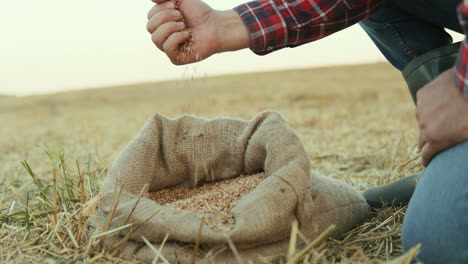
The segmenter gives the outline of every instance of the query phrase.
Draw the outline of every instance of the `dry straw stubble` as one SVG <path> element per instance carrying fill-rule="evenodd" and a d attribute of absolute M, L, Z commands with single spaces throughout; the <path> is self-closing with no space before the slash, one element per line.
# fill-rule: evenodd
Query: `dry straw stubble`
<path fill-rule="evenodd" d="M 345 180 L 362 190 L 421 170 L 416 161 L 404 166 L 415 157 L 406 151 L 417 139 L 417 132 L 412 115 L 414 108 L 399 73 L 386 64 L 377 64 L 249 75 L 217 78 L 186 82 L 140 85 L 49 95 L 46 101 L 43 97 L 1 98 L 2 116 L 11 126 L 3 127 L 6 136 L 1 139 L 0 146 L 7 151 L 2 157 L 0 197 L 0 258 L 2 263 L 44 263 L 45 259 L 67 259 L 71 262 L 113 263 L 117 261 L 93 246 L 89 252 L 84 252 L 68 248 L 70 239 L 65 227 L 79 236 L 74 224 L 79 221 L 80 213 L 76 214 L 74 203 L 59 206 L 58 219 L 63 225 L 56 230 L 48 216 L 41 217 L 46 210 L 36 203 L 39 199 L 31 199 L 27 211 L 20 198 L 26 198 L 32 182 L 18 162 L 29 152 L 28 159 L 36 176 L 48 184 L 53 185 L 50 163 L 45 156 L 32 151 L 40 141 L 51 144 L 52 150 L 64 146 L 71 154 L 70 161 L 80 160 L 85 168 L 90 149 L 98 148 L 99 154 L 93 154 L 86 178 L 85 183 L 92 186 L 99 185 L 110 157 L 138 129 L 149 114 L 154 112 L 155 103 L 160 111 L 176 116 L 186 113 L 187 101 L 191 102 L 190 111 L 198 115 L 213 116 L 221 114 L 248 118 L 260 108 L 280 108 L 307 143 L 306 148 L 311 156 L 314 167 L 323 172 Z M 378 215 L 345 236 L 346 241 L 330 241 L 317 248 L 316 263 L 381 263 L 401 255 L 400 234 L 384 237 L 400 228 L 404 212 L 399 212 L 399 208 L 380 209 Z M 400 135 L 404 130 L 404 138 L 395 159 L 393 148 Z M 120 110 L 114 106 L 116 102 L 133 107 L 134 111 Z M 352 97 L 341 96 L 344 88 L 354 90 Z M 350 160 L 363 165 L 359 169 L 355 166 L 344 167 Z M 33 189 L 29 197 L 37 197 L 41 190 Z M 375 86 L 385 85 L 375 98 Z M 362 73 L 373 72 L 372 78 L 362 78 Z M 210 94 L 206 99 L 193 100 L 201 94 Z M 19 211 L 29 212 L 30 218 L 23 218 Z M 61 169 L 57 174 L 57 183 L 61 186 Z M 77 240 L 84 251 L 88 243 Z M 76 129 L 66 129 L 70 123 L 77 124 Z M 388 223 L 387 219 L 395 214 L 397 219 Z M 226 110 L 225 106 L 233 103 L 237 105 Z M 95 188 L 87 197 L 93 197 L 96 192 Z M 28 230 L 27 223 L 37 227 Z M 74 174 L 73 179 L 78 180 L 80 175 Z M 55 107 L 60 111 L 51 111 L 51 106 Z M 314 89 L 310 88 L 310 83 L 315 83 Z M 382 120 L 381 116 L 393 116 Z M 346 79 L 346 88 L 341 84 Z M 384 226 L 374 229 L 385 222 Z M 53 203 L 53 196 L 48 197 Z"/>

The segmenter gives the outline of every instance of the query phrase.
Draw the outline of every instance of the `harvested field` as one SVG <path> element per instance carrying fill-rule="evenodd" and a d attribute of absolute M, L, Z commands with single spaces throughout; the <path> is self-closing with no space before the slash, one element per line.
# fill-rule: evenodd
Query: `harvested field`
<path fill-rule="evenodd" d="M 259 112 L 270 109 L 281 113 L 305 144 L 313 168 L 328 176 L 344 180 L 359 190 L 388 182 L 421 170 L 417 149 L 417 126 L 414 115 L 415 108 L 400 74 L 386 64 L 376 64 L 253 74 L 161 83 L 153 83 L 21 98 L 0 97 L 0 154 L 0 263 L 116 263 L 117 247 L 104 250 L 102 240 L 107 237 L 103 234 L 89 238 L 85 232 L 95 206 L 99 186 L 111 161 L 117 153 L 137 132 L 151 114 L 158 112 L 174 118 L 184 114 L 191 114 L 208 118 L 224 116 L 251 119 Z M 405 208 L 386 208 L 339 240 L 333 240 L 317 245 L 307 255 L 317 263 L 378 263 L 383 262 L 406 263 L 401 255 L 400 230 Z"/>

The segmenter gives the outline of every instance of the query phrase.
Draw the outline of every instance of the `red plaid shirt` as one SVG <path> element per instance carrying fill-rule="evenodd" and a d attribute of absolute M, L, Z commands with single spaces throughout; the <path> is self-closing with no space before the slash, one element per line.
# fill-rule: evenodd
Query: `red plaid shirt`
<path fill-rule="evenodd" d="M 317 40 L 348 27 L 365 19 L 371 15 L 383 4 L 385 0 L 256 0 L 239 6 L 234 9 L 241 17 L 250 32 L 252 51 L 260 55 L 266 54 L 287 47 L 294 47 Z M 468 41 L 465 37 L 456 65 L 456 85 L 468 98 Z M 464 0 L 458 8 L 459 20 L 466 33 L 468 33 L 468 0 Z"/>
<path fill-rule="evenodd" d="M 468 33 L 468 0 L 464 0 L 459 6 L 458 11 L 459 20 L 462 27 L 465 32 L 465 38 L 461 45 L 455 69 L 456 73 L 456 84 L 458 88 L 462 91 L 465 97 L 468 97 L 468 41 L 466 36 Z"/>

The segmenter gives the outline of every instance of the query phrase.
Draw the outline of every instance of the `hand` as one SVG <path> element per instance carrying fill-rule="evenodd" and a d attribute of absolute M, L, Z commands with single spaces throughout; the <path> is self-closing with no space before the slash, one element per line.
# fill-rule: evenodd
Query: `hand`
<path fill-rule="evenodd" d="M 468 99 L 464 97 L 456 87 L 454 82 L 455 74 L 453 69 L 445 72 L 417 92 L 417 102 L 418 102 L 416 114 L 420 129 L 419 142 L 419 149 L 421 150 L 423 166 L 427 166 L 434 156 L 442 151 L 468 139 Z"/>
<path fill-rule="evenodd" d="M 175 2 L 167 0 L 151 0 L 157 4 L 148 12 L 148 18 L 147 29 L 152 35 L 152 40 L 154 44 L 168 56 L 172 63 L 179 65 L 196 62 L 205 59 L 218 52 L 231 51 L 249 47 L 250 43 L 250 38 L 247 30 L 239 16 L 234 10 L 224 11 L 218 11 L 214 10 L 203 2 L 199 0 L 178 0 L 178 9 Z"/>

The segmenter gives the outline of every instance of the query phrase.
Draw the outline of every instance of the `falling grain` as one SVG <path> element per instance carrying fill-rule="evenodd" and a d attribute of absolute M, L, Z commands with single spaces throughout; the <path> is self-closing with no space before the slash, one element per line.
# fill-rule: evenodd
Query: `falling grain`
<path fill-rule="evenodd" d="M 187 32 L 190 34 L 190 38 L 185 42 L 180 44 L 179 47 L 179 52 L 177 56 L 177 61 L 180 61 L 185 62 L 190 61 L 190 57 L 192 56 L 194 51 L 193 46 L 195 45 L 195 41 L 192 35 L 192 33 L 191 29 L 187 28 L 183 30 L 183 32 Z M 172 0 L 175 4 L 176 11 L 180 9 L 180 1 L 178 0 Z M 195 60 L 198 61 L 202 60 L 202 59 L 199 54 L 195 54 Z M 182 22 L 186 23 L 185 18 L 182 18 Z"/>

